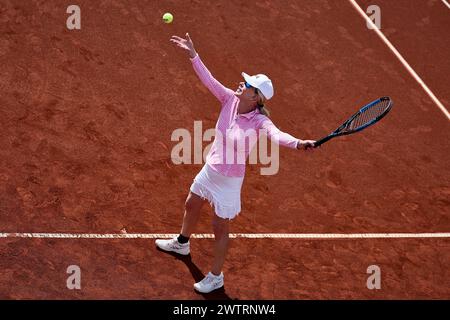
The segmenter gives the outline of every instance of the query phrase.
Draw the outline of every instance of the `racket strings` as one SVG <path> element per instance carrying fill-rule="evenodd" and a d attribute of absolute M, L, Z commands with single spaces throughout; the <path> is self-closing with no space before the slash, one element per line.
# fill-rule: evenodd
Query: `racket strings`
<path fill-rule="evenodd" d="M 381 100 L 377 103 L 361 111 L 350 123 L 347 128 L 350 131 L 357 130 L 357 129 L 366 125 L 375 120 L 384 113 L 385 113 L 388 108 L 390 104 L 390 99 Z"/>

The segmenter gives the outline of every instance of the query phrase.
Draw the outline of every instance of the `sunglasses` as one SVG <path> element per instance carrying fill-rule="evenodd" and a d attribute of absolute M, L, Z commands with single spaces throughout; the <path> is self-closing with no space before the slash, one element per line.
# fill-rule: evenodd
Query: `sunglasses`
<path fill-rule="evenodd" d="M 248 82 L 244 82 L 244 84 L 247 89 L 252 88 L 254 88 L 256 94 L 258 94 L 258 89 L 251 86 Z"/>

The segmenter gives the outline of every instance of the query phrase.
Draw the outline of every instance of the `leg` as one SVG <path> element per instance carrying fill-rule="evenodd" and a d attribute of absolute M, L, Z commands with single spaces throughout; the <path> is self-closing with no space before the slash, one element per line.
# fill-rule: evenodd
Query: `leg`
<path fill-rule="evenodd" d="M 211 272 L 218 277 L 221 273 L 228 247 L 229 239 L 229 219 L 225 219 L 221 218 L 214 214 L 213 222 L 213 226 L 215 238 L 214 256 L 214 260 Z"/>
<path fill-rule="evenodd" d="M 183 224 L 180 232 L 183 236 L 188 237 L 193 233 L 196 225 L 198 221 L 200 215 L 201 209 L 205 201 L 197 195 L 191 192 L 190 191 L 185 203 L 185 211 L 183 220 Z"/>
<path fill-rule="evenodd" d="M 157 247 L 165 251 L 170 252 L 174 252 L 183 255 L 189 255 L 190 251 L 189 241 L 189 237 L 193 231 L 200 215 L 200 211 L 202 206 L 204 202 L 200 197 L 191 192 L 190 192 L 186 200 L 185 205 L 185 211 L 181 233 L 186 239 L 180 242 L 181 236 L 180 237 L 168 240 L 158 239 L 155 242 Z"/>

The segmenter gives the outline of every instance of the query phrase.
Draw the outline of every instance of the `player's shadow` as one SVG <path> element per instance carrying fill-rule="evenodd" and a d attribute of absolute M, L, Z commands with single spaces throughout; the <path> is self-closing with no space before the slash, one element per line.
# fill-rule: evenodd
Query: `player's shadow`
<path fill-rule="evenodd" d="M 162 250 L 157 247 L 157 250 L 166 254 L 170 255 L 178 260 L 182 261 L 187 266 L 193 277 L 196 283 L 197 282 L 201 281 L 205 276 L 199 268 L 193 263 L 191 254 L 184 256 L 177 254 L 173 252 L 167 252 Z M 205 300 L 234 300 L 228 296 L 225 291 L 225 286 L 212 292 L 206 294 L 195 291 L 198 294 L 204 297 Z"/>

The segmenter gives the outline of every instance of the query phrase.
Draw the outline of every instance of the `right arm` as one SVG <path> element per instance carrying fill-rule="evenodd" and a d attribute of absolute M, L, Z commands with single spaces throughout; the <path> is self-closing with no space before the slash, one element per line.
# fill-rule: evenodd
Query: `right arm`
<path fill-rule="evenodd" d="M 272 121 L 268 118 L 266 116 L 262 116 L 262 120 L 259 124 L 258 128 L 266 130 L 267 136 L 273 141 L 274 141 L 280 145 L 291 148 L 295 149 L 304 150 L 312 150 L 316 141 L 312 140 L 304 140 L 298 139 L 289 134 L 282 131 L 274 125 Z"/>
<path fill-rule="evenodd" d="M 173 37 L 169 40 L 175 43 L 180 47 L 184 49 L 189 51 L 190 59 L 193 65 L 194 70 L 202 82 L 217 99 L 223 104 L 233 93 L 230 89 L 228 89 L 215 79 L 207 68 L 203 63 L 195 50 L 192 40 L 190 38 L 188 32 L 186 35 L 187 40 L 176 36 L 171 36 Z"/>

